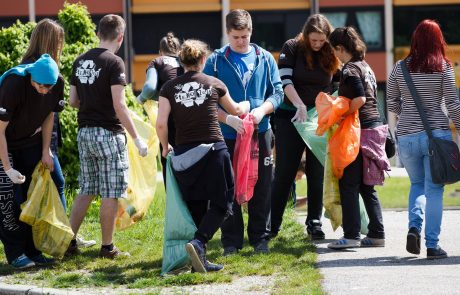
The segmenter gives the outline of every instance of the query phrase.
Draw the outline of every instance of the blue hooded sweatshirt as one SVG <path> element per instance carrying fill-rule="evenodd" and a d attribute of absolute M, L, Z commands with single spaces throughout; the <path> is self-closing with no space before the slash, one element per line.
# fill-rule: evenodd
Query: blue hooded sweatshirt
<path fill-rule="evenodd" d="M 255 49 L 256 55 L 256 62 L 253 74 L 244 88 L 243 82 L 234 66 L 228 59 L 230 52 L 230 46 L 228 45 L 214 51 L 212 55 L 208 58 L 203 72 L 208 75 L 213 76 L 221 80 L 227 86 L 230 95 L 235 102 L 249 101 L 251 110 L 260 106 L 266 101 L 270 101 L 273 105 L 275 111 L 283 100 L 284 95 L 278 69 L 275 60 L 271 54 L 262 48 L 254 44 L 249 44 Z M 236 139 L 236 132 L 232 127 L 220 122 L 222 132 L 225 139 Z M 266 115 L 259 124 L 259 133 L 262 133 L 271 128 L 268 118 Z"/>

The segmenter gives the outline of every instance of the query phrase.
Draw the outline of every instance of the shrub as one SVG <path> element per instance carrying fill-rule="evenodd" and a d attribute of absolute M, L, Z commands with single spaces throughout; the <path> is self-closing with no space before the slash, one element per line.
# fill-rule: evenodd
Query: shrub
<path fill-rule="evenodd" d="M 65 80 L 65 100 L 68 101 L 69 93 L 69 83 L 74 60 L 80 55 L 90 49 L 96 47 L 99 41 L 96 35 L 95 30 L 96 26 L 92 21 L 86 7 L 80 3 L 74 4 L 65 3 L 63 7 L 58 14 L 58 19 L 65 31 L 65 42 L 61 58 L 60 71 Z M 77 110 L 67 105 L 64 110 L 59 115 L 61 126 L 63 146 L 59 149 L 59 158 L 66 180 L 66 184 L 71 188 L 75 188 L 78 183 L 77 179 L 79 171 L 79 163 L 77 143 L 76 135 L 78 130 L 77 117 Z M 19 64 L 28 46 L 31 33 L 36 24 L 32 23 L 23 24 L 18 20 L 14 25 L 0 30 L 0 73 L 2 73 L 15 65 Z M 127 105 L 137 113 L 143 115 L 142 107 L 136 103 L 135 98 L 131 86 L 127 86 L 125 91 L 127 99 Z"/>

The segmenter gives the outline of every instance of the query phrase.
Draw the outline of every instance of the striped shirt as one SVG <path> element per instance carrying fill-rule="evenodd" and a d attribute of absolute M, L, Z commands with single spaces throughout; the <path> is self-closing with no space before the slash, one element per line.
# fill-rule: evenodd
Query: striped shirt
<path fill-rule="evenodd" d="M 422 105 L 429 123 L 431 130 L 449 130 L 449 123 L 447 115 L 442 110 L 444 104 L 446 108 L 449 116 L 452 119 L 457 130 L 460 130 L 460 103 L 456 89 L 453 68 L 445 61 L 443 67 L 443 72 L 427 73 L 410 73 L 417 92 L 422 102 Z M 387 103 L 389 111 L 398 115 L 397 135 L 400 136 L 417 133 L 425 130 L 416 106 L 405 81 L 399 61 L 397 62 L 387 82 Z"/>

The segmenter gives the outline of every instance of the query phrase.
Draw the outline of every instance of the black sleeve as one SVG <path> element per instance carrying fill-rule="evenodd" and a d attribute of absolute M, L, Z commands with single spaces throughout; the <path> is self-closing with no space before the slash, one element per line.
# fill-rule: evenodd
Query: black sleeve
<path fill-rule="evenodd" d="M 280 77 L 283 85 L 283 89 L 286 85 L 293 84 L 293 70 L 295 65 L 296 53 L 296 49 L 297 43 L 295 39 L 291 39 L 286 41 L 282 47 L 278 61 L 278 65 Z"/>
<path fill-rule="evenodd" d="M 16 111 L 20 111 L 19 106 L 20 106 L 20 102 L 24 100 L 25 94 L 25 88 L 24 77 L 20 77 L 16 75 L 10 75 L 4 79 L 0 88 L 0 120 L 5 122 L 9 122 L 13 116 Z M 29 82 L 29 87 L 33 87 L 30 84 Z M 25 76 L 29 77 L 30 80 L 30 76 Z"/>
<path fill-rule="evenodd" d="M 359 77 L 355 76 L 350 76 L 345 79 L 344 84 L 348 90 L 347 97 L 351 99 L 353 99 L 359 97 L 366 97 L 365 92 L 363 86 L 362 81 Z"/>

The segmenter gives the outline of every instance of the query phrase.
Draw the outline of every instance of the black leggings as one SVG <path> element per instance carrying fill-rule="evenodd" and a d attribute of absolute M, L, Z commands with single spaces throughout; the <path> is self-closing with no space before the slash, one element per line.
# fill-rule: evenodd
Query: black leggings
<path fill-rule="evenodd" d="M 292 185 L 294 180 L 304 151 L 306 152 L 306 159 L 305 172 L 308 186 L 307 191 L 308 213 L 306 223 L 310 220 L 321 220 L 323 201 L 323 185 L 324 169 L 322 165 L 306 145 L 298 133 L 290 119 L 282 117 L 275 117 L 275 123 L 276 127 L 275 134 L 276 165 L 271 197 L 271 233 L 277 233 L 280 229 L 284 212 Z"/>

